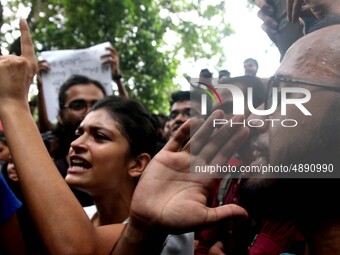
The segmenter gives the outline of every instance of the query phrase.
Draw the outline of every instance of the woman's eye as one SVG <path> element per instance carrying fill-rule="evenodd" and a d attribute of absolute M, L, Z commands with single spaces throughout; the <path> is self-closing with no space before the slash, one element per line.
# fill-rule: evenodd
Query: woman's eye
<path fill-rule="evenodd" d="M 102 134 L 99 133 L 95 133 L 97 134 L 94 134 L 94 138 L 100 140 L 109 140 L 108 137 Z"/>

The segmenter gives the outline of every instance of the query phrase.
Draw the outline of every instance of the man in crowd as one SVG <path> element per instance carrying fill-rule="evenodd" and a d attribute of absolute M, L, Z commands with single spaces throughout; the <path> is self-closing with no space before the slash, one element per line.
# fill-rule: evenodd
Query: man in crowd
<path fill-rule="evenodd" d="M 250 76 L 256 76 L 259 66 L 257 60 L 256 60 L 252 58 L 249 58 L 243 61 L 245 62 L 243 63 L 244 67 L 244 71 L 245 75 Z"/>
<path fill-rule="evenodd" d="M 172 137 L 179 127 L 186 121 L 191 117 L 194 117 L 200 115 L 200 96 L 197 92 L 183 91 L 176 91 L 171 96 L 170 106 L 169 125 L 169 129 L 170 137 Z"/>

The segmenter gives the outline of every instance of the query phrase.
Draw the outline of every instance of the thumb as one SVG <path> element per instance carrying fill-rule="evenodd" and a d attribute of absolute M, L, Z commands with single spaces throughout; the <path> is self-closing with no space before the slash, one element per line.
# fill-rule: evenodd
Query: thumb
<path fill-rule="evenodd" d="M 236 218 L 245 218 L 249 217 L 247 211 L 243 208 L 235 204 L 228 204 L 218 207 L 214 208 L 210 208 L 208 209 L 207 218 L 207 224 L 212 224 L 223 219 Z"/>

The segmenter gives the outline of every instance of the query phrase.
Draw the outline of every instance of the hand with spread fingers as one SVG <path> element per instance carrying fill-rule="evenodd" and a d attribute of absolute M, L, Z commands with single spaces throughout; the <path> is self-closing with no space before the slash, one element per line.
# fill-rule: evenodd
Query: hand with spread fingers
<path fill-rule="evenodd" d="M 224 118 L 224 113 L 218 109 L 202 125 L 202 120 L 196 119 L 190 119 L 182 125 L 164 147 L 152 160 L 144 171 L 134 193 L 131 205 L 129 222 L 111 255 L 122 254 L 128 255 L 137 254 L 158 254 L 162 248 L 163 242 L 168 234 L 176 234 L 188 232 L 201 228 L 227 218 L 243 218 L 248 216 L 247 212 L 240 206 L 233 204 L 224 205 L 216 208 L 207 208 L 207 198 L 216 181 L 215 176 L 208 174 L 192 172 L 195 166 L 205 166 L 219 164 L 223 165 L 249 135 L 249 129 L 240 125 L 229 126 L 225 125 L 218 129 L 213 127 L 213 119 Z M 244 116 L 235 116 L 232 122 L 242 122 Z"/>
<path fill-rule="evenodd" d="M 160 153 L 158 153 L 148 166 L 145 171 L 135 191 L 131 207 L 131 224 L 134 220 L 138 221 L 139 226 L 144 225 L 147 227 L 160 226 L 171 233 L 176 233 L 185 232 L 214 223 L 224 218 L 231 217 L 246 217 L 247 213 L 244 209 L 236 205 L 227 205 L 215 208 L 208 208 L 206 205 L 207 196 L 215 181 L 212 175 L 200 173 L 193 173 L 195 166 L 205 166 L 218 164 L 223 165 L 239 146 L 247 137 L 249 133 L 249 129 L 242 126 L 233 125 L 233 127 L 225 125 L 220 128 L 215 130 L 213 126 L 213 120 L 224 116 L 222 111 L 215 111 L 191 138 L 187 144 L 183 145 L 189 138 L 191 129 L 201 125 L 201 122 L 196 119 L 191 119 L 180 127 L 173 139 L 168 142 Z M 241 121 L 243 117 L 237 116 L 232 119 L 236 122 Z"/>

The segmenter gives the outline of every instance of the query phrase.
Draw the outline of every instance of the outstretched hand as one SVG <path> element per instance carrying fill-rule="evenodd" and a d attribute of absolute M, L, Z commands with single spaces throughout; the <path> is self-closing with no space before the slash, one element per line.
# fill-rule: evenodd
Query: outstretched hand
<path fill-rule="evenodd" d="M 228 159 L 242 143 L 249 134 L 249 129 L 241 126 L 236 126 L 230 127 L 225 125 L 218 129 L 213 127 L 213 119 L 224 118 L 223 111 L 215 111 L 203 125 L 196 119 L 191 119 L 182 125 L 175 135 L 155 157 L 149 164 L 139 182 L 133 196 L 131 207 L 130 223 L 135 224 L 146 229 L 162 229 L 169 233 L 180 233 L 194 230 L 199 227 L 205 226 L 216 222 L 224 218 L 233 217 L 247 217 L 247 212 L 239 206 L 230 204 L 215 208 L 208 208 L 206 204 L 209 191 L 216 180 L 212 176 L 208 176 L 190 172 L 190 167 L 196 166 L 213 165 L 219 164 L 224 165 Z M 198 127 L 201 126 L 195 134 L 190 139 L 190 131 Z M 244 119 L 239 116 L 235 116 L 234 121 L 240 122 Z M 189 142 L 185 143 L 189 138 Z"/>
<path fill-rule="evenodd" d="M 21 43 L 21 56 L 9 55 L 4 56 L 0 56 L 0 97 L 1 105 L 0 110 L 5 107 L 7 102 L 13 103 L 13 100 L 27 103 L 28 98 L 27 96 L 29 88 L 32 82 L 33 78 L 36 73 L 36 62 L 35 55 L 30 35 L 29 29 L 27 23 L 24 19 L 20 19 Z"/>

